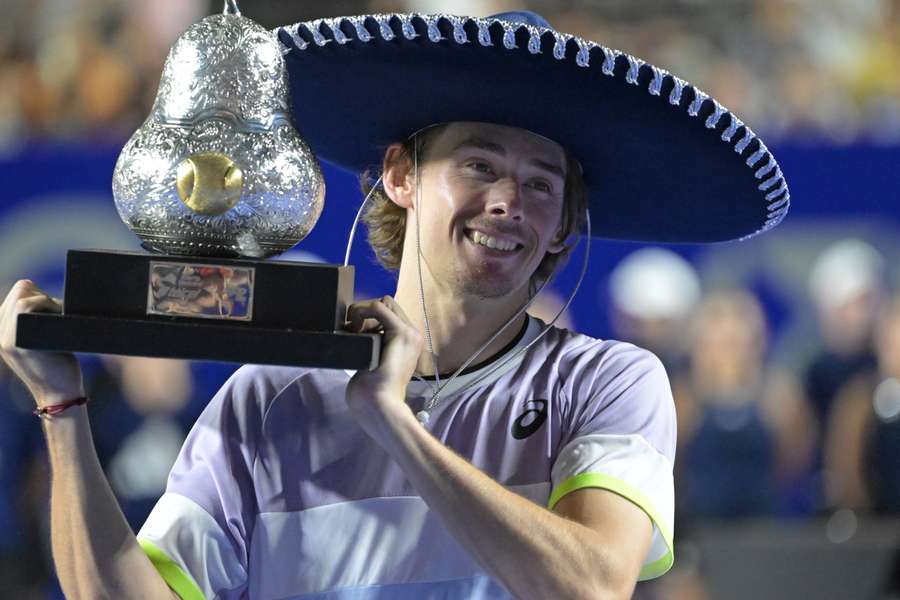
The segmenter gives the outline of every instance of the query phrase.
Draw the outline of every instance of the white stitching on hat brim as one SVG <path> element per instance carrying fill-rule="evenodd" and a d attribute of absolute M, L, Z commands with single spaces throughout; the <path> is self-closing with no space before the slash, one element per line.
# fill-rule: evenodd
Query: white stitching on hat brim
<path fill-rule="evenodd" d="M 476 42 L 483 46 L 494 46 L 489 28 L 498 23 L 502 29 L 500 45 L 509 50 L 518 49 L 515 40 L 516 34 L 523 29 L 529 33 L 528 51 L 532 54 L 540 53 L 542 37 L 549 34 L 554 38 L 553 56 L 558 60 L 565 60 L 571 56 L 569 49 L 571 44 L 577 66 L 590 68 L 591 53 L 596 49 L 603 53 L 602 71 L 606 76 L 615 77 L 618 58 L 624 57 L 628 65 L 624 78 L 627 84 L 638 85 L 641 71 L 644 67 L 650 70 L 651 77 L 647 92 L 658 97 L 667 80 L 673 82 L 668 100 L 671 105 L 681 107 L 684 89 L 693 89 L 693 97 L 686 110 L 689 116 L 696 118 L 702 113 L 707 102 L 712 103 L 712 111 L 705 120 L 705 127 L 712 129 L 717 127 L 725 113 L 729 113 L 730 123 L 721 136 L 722 141 L 734 144 L 734 151 L 742 155 L 754 140 L 758 140 L 758 147 L 745 161 L 748 167 L 753 168 L 767 156 L 769 161 L 754 173 L 755 178 L 762 181 L 759 186 L 760 191 L 776 188 L 763 196 L 767 206 L 767 218 L 759 229 L 739 239 L 743 241 L 771 229 L 782 221 L 790 206 L 790 194 L 785 180 L 775 158 L 750 128 L 718 102 L 700 89 L 659 68 L 629 54 L 565 33 L 524 23 L 517 23 L 494 18 L 473 18 L 441 14 L 399 13 L 388 13 L 313 20 L 276 28 L 276 34 L 282 30 L 295 46 L 289 48 L 277 35 L 284 55 L 294 50 L 306 51 L 310 45 L 301 35 L 302 26 L 317 45 L 323 46 L 333 39 L 342 45 L 351 40 L 341 28 L 344 22 L 351 24 L 359 42 L 369 42 L 377 35 L 387 42 L 402 37 L 408 40 L 418 37 L 412 20 L 417 19 L 425 26 L 430 43 L 441 43 L 447 40 L 440 32 L 439 26 L 443 21 L 452 27 L 454 43 L 461 44 Z M 364 24 L 370 17 L 379 27 L 374 35 Z M 465 27 L 472 23 L 477 31 L 475 40 L 470 40 Z M 732 142 L 741 128 L 744 133 L 737 142 Z M 399 32 L 392 27 L 395 22 L 400 24 Z M 323 24 L 329 32 L 321 31 Z M 774 175 L 766 177 L 774 169 Z"/>

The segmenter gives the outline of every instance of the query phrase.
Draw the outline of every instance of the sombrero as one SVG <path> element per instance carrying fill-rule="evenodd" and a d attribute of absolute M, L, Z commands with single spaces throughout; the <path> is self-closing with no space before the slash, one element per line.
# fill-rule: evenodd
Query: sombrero
<path fill-rule="evenodd" d="M 512 12 L 481 18 L 418 14 L 383 14 L 321 19 L 276 28 L 289 75 L 293 116 L 301 135 L 320 158 L 355 173 L 381 165 L 384 148 L 432 124 L 459 121 L 487 122 L 523 128 L 560 143 L 582 164 L 595 236 L 660 243 L 714 242 L 752 237 L 777 225 L 789 210 L 789 192 L 779 166 L 761 139 L 742 121 L 709 95 L 671 74 L 636 57 L 553 29 L 543 18 L 531 12 Z"/>

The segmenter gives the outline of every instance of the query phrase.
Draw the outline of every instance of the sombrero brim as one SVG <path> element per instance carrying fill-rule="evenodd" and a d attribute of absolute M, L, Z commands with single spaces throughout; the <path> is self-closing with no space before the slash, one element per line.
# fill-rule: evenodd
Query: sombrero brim
<path fill-rule="evenodd" d="M 468 18 L 439 15 L 394 14 L 316 20 L 277 29 L 289 74 L 294 118 L 301 135 L 320 158 L 356 173 L 380 165 L 385 147 L 431 124 L 456 121 L 490 122 L 527 129 L 560 143 L 582 163 L 595 236 L 660 243 L 712 242 L 747 238 L 776 226 L 789 208 L 789 193 L 779 166 L 762 141 L 736 117 L 705 93 L 664 71 L 627 54 L 550 29 L 493 18 Z"/>

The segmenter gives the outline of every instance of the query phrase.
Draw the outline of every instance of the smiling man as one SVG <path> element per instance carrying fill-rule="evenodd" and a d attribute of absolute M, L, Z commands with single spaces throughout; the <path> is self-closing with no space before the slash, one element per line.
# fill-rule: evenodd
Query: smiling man
<path fill-rule="evenodd" d="M 601 236 L 642 240 L 700 242 L 749 236 L 774 226 L 787 210 L 787 190 L 775 161 L 753 133 L 708 96 L 638 59 L 557 32 L 531 12 L 482 19 L 410 15 L 359 17 L 307 23 L 278 30 L 295 92 L 294 112 L 318 155 L 358 173 L 379 164 L 365 218 L 372 246 L 385 267 L 399 271 L 395 295 L 353 305 L 347 313 L 350 330 L 384 332 L 381 365 L 368 373 L 250 366 L 240 369 L 215 396 L 193 429 L 170 475 L 167 491 L 136 538 L 125 524 L 96 461 L 82 400 L 80 372 L 73 356 L 29 353 L 11 347 L 16 313 L 60 308 L 27 281 L 17 283 L 0 310 L 3 357 L 29 386 L 42 410 L 53 468 L 53 552 L 65 591 L 77 597 L 328 599 L 597 599 L 630 597 L 636 581 L 662 575 L 673 563 L 673 480 L 675 418 L 669 383 L 657 357 L 628 343 L 595 339 L 551 326 L 524 314 L 529 301 L 565 257 L 592 207 Z M 346 78 L 371 91 L 371 99 L 316 91 L 340 88 Z"/>

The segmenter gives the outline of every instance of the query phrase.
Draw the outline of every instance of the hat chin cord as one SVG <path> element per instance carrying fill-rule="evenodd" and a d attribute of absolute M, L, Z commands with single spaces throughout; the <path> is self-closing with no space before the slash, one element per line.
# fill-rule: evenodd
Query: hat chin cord
<path fill-rule="evenodd" d="M 415 217 L 417 279 L 419 295 L 424 324 L 426 345 L 428 349 L 435 378 L 434 382 L 424 379 L 418 374 L 413 374 L 416 379 L 428 385 L 431 390 L 431 396 L 416 416 L 419 422 L 425 427 L 429 422 L 431 413 L 441 401 L 441 392 L 457 377 L 504 331 L 521 315 L 530 307 L 537 297 L 554 278 L 555 272 L 541 284 L 539 288 L 519 310 L 514 314 L 442 384 L 440 378 L 437 360 L 433 345 L 422 276 L 419 211 L 421 200 L 421 182 L 418 166 L 418 153 L 417 134 L 413 134 L 414 176 L 416 183 L 414 211 Z M 531 342 L 498 362 L 494 367 L 479 376 L 457 392 L 473 387 L 532 347 L 548 332 L 567 309 L 577 293 L 585 277 L 590 254 L 591 242 L 591 229 L 590 210 L 585 208 L 587 241 L 582 267 L 576 285 L 566 301 L 553 318 Z M 344 262 L 344 266 L 348 266 L 351 249 L 357 226 L 365 207 L 378 185 L 382 183 L 383 174 L 375 182 L 363 201 L 354 220 L 348 239 Z"/>

